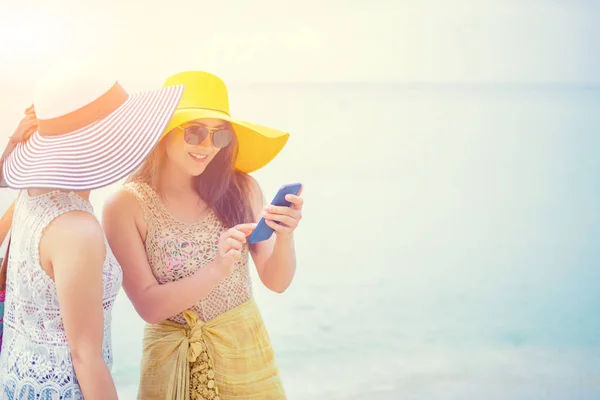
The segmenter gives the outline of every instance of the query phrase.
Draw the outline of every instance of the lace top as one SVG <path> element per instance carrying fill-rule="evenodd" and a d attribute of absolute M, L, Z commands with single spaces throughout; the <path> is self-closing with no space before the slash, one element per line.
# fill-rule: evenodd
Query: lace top
<path fill-rule="evenodd" d="M 0 353 L 0 399 L 60 399 L 79 400 L 83 398 L 74 370 L 65 332 L 59 309 L 59 302 L 55 284 L 41 267 L 38 249 L 43 230 L 58 216 L 69 211 L 78 210 L 94 213 L 91 204 L 73 193 L 56 191 L 33 197 L 22 191 L 17 200 L 13 220 L 12 236 L 7 275 L 3 346 Z M 107 244 L 107 256 L 104 264 L 103 285 L 104 324 L 103 357 L 110 369 L 112 363 L 111 340 L 110 332 L 112 308 L 122 281 L 122 272 Z"/>
<path fill-rule="evenodd" d="M 214 212 L 210 211 L 203 220 L 190 224 L 179 221 L 169 213 L 157 193 L 147 183 L 127 183 L 124 188 L 134 194 L 142 208 L 147 228 L 147 235 L 145 239 L 145 245 L 148 261 L 155 277 L 160 284 L 175 281 L 191 275 L 199 269 L 204 267 L 215 259 L 218 249 L 217 243 L 220 235 L 226 229 Z M 198 313 L 201 320 L 206 321 L 242 304 L 252 297 L 252 287 L 248 267 L 248 246 L 246 245 L 233 273 L 212 290 L 208 295 L 190 309 Z M 168 319 L 181 324 L 186 324 L 181 312 Z"/>

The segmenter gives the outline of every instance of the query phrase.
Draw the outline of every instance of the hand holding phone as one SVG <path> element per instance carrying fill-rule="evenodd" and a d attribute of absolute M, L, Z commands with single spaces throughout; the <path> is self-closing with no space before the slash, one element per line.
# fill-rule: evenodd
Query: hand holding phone
<path fill-rule="evenodd" d="M 292 184 L 288 184 L 281 187 L 270 204 L 274 206 L 285 207 L 290 207 L 291 203 L 284 198 L 289 194 L 298 195 L 302 187 L 302 183 L 296 183 Z M 248 242 L 252 244 L 267 240 L 271 237 L 275 230 L 267 224 L 264 217 L 260 219 L 256 228 L 248 238 Z"/>

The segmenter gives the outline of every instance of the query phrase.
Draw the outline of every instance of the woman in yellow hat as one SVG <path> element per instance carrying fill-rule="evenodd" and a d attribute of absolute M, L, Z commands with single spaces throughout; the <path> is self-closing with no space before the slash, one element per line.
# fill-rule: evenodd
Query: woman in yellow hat
<path fill-rule="evenodd" d="M 111 247 L 123 269 L 125 290 L 139 314 L 146 322 L 140 384 L 138 398 L 143 400 L 234 399 L 285 399 L 270 340 L 253 297 L 247 259 L 252 256 L 261 280 L 269 289 L 281 293 L 291 284 L 296 265 L 293 232 L 301 218 L 303 199 L 299 196 L 288 196 L 291 207 L 265 207 L 259 184 L 247 174 L 264 166 L 278 154 L 288 139 L 287 133 L 234 119 L 230 115 L 226 87 L 219 78 L 206 72 L 188 71 L 169 77 L 164 86 L 185 85 L 185 92 L 160 144 L 120 191 L 107 201 L 104 210 L 104 227 Z M 266 241 L 248 245 L 246 239 L 263 215 L 276 234 Z"/>

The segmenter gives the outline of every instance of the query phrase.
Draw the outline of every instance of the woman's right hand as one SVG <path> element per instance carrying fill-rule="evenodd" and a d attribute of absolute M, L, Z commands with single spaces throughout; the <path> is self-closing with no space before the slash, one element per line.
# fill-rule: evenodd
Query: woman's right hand
<path fill-rule="evenodd" d="M 30 105 L 25 111 L 25 116 L 20 122 L 17 128 L 11 137 L 11 142 L 16 143 L 22 142 L 28 140 L 31 135 L 36 131 L 38 127 L 38 123 L 34 107 Z"/>
<path fill-rule="evenodd" d="M 2 161 L 13 151 L 17 144 L 23 142 L 27 141 L 32 134 L 36 131 L 38 127 L 38 123 L 35 112 L 34 108 L 35 107 L 31 106 L 25 110 L 25 116 L 20 122 L 10 139 L 4 151 L 0 157 L 1 157 L 0 161 Z"/>
<path fill-rule="evenodd" d="M 236 263 L 241 257 L 243 247 L 247 240 L 247 238 L 256 227 L 257 223 L 246 223 L 244 224 L 239 224 L 222 233 L 219 240 L 218 247 L 218 253 L 215 261 L 215 268 L 218 275 L 223 279 L 227 277 L 232 273 Z"/>

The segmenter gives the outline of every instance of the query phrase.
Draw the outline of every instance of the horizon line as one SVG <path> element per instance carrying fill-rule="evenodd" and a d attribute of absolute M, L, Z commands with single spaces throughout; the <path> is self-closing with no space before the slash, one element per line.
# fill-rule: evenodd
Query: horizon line
<path fill-rule="evenodd" d="M 592 81 L 588 82 L 582 81 L 411 81 L 391 80 L 387 81 L 381 80 L 301 80 L 297 81 L 287 80 L 261 80 L 251 81 L 237 80 L 233 79 L 226 82 L 227 86 L 275 86 L 279 85 L 302 86 L 331 86 L 335 85 L 364 86 L 368 85 L 377 86 L 389 85 L 391 87 L 414 88 L 504 88 L 561 88 L 600 89 L 600 81 Z M 0 82 L 0 88 L 17 88 L 25 84 L 13 81 L 11 82 Z M 120 81 L 126 85 L 128 80 Z"/>
<path fill-rule="evenodd" d="M 387 81 L 379 80 L 312 80 L 292 81 L 278 80 L 250 81 L 232 80 L 227 85 L 270 85 L 285 84 L 308 85 L 355 84 L 390 85 L 413 86 L 563 86 L 600 87 L 600 81 L 592 81 L 588 82 L 584 81 L 409 81 L 391 80 Z"/>

